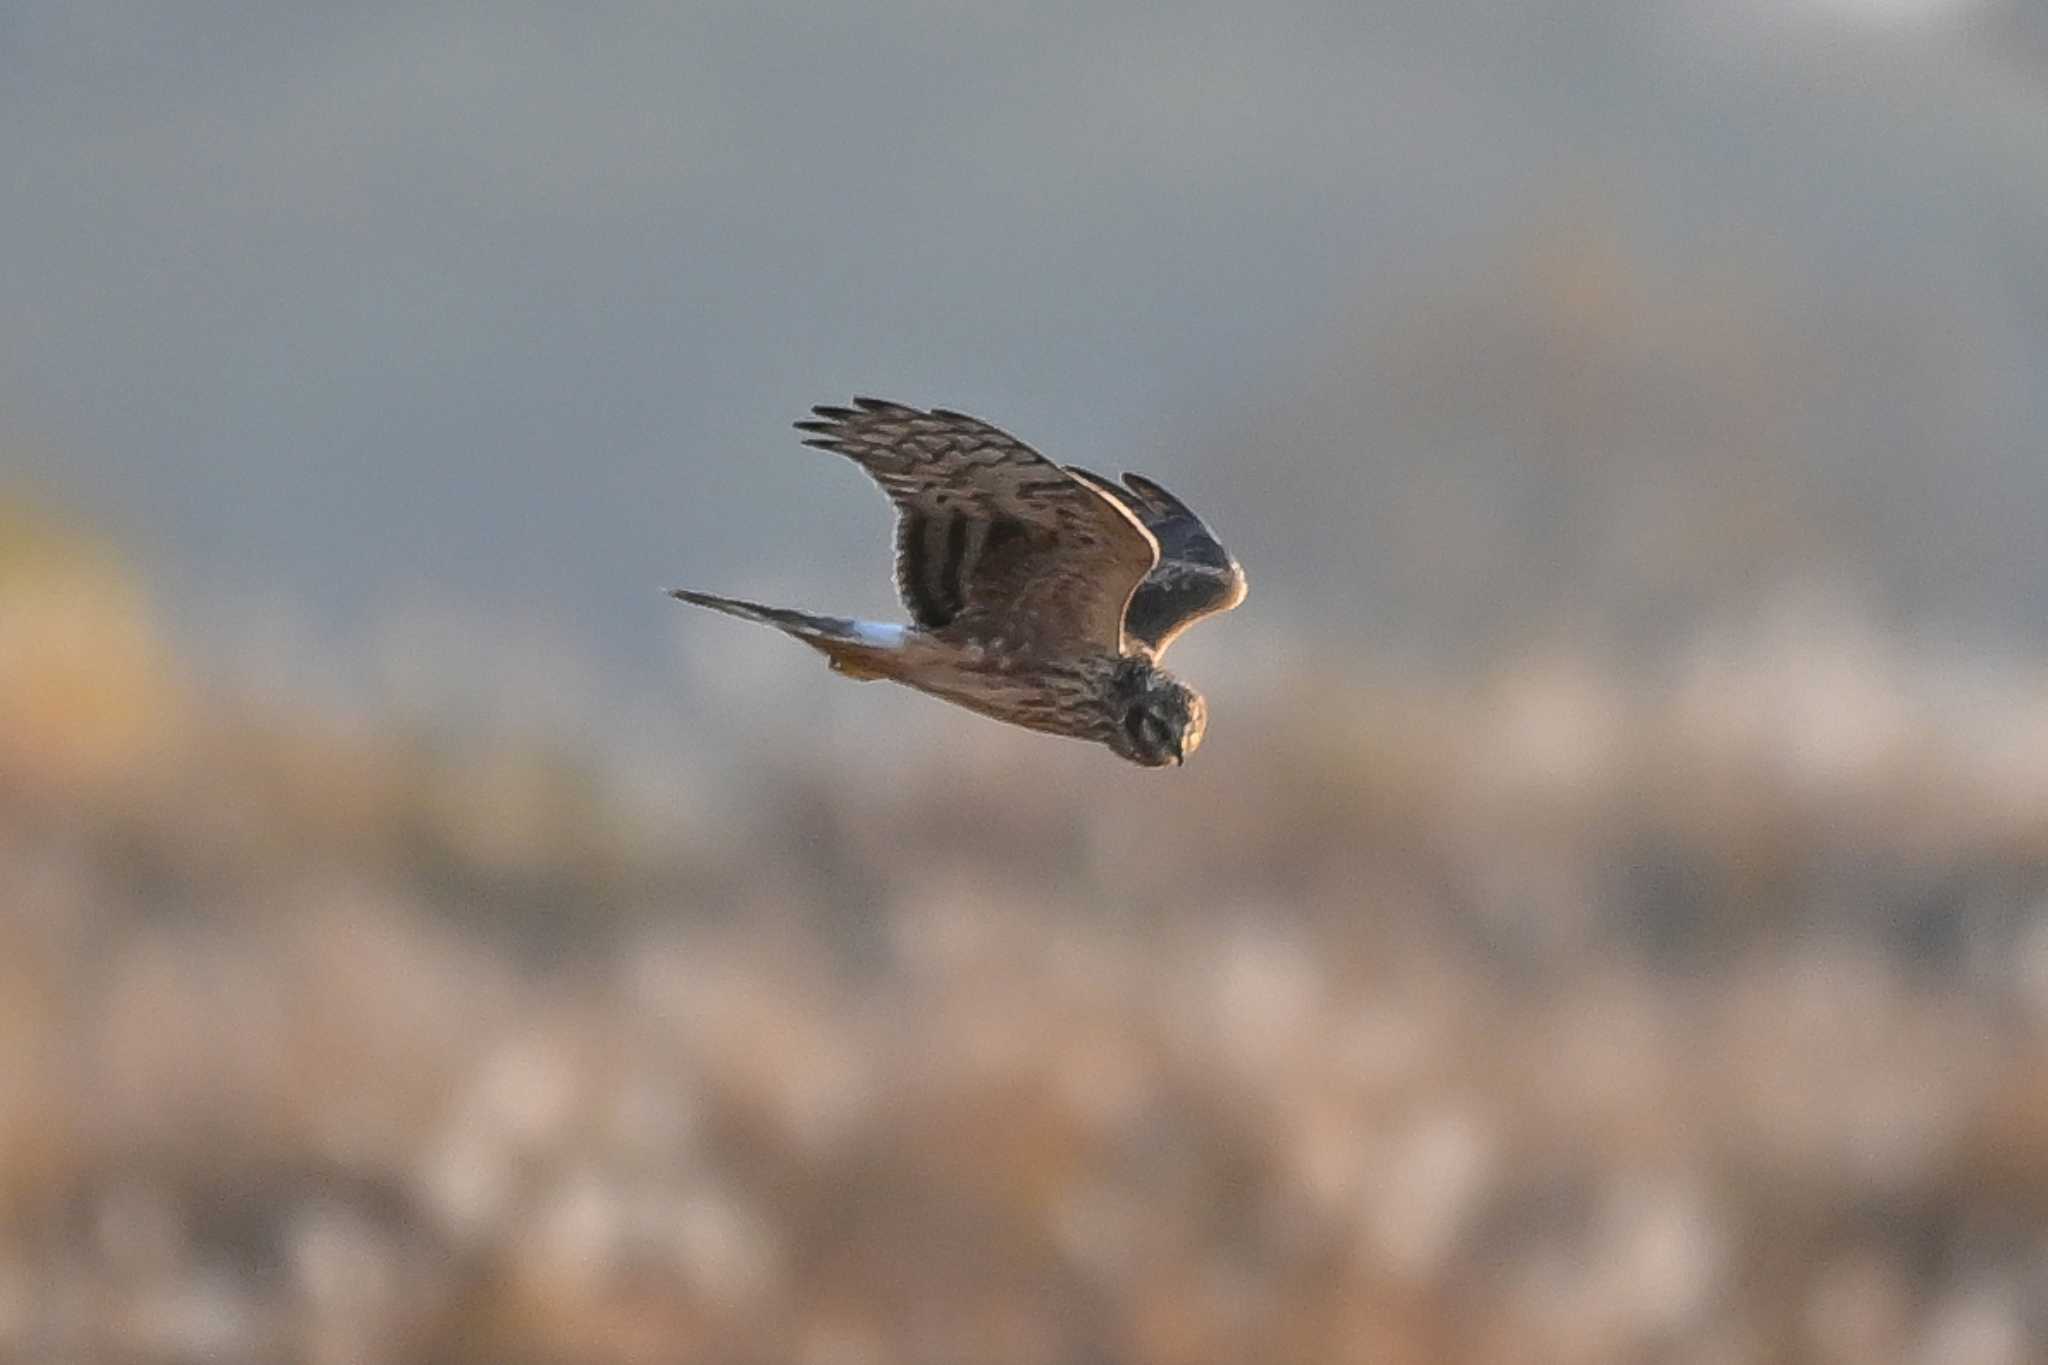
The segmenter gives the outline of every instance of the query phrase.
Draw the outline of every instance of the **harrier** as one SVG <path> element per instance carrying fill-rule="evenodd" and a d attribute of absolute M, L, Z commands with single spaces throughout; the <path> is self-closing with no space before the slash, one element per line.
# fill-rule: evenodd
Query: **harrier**
<path fill-rule="evenodd" d="M 1163 487 L 1129 472 L 1120 485 L 1080 467 L 1057 465 L 995 426 L 945 408 L 925 411 L 870 398 L 855 398 L 853 407 L 821 406 L 797 425 L 810 445 L 849 456 L 880 485 L 897 509 L 896 582 L 912 621 L 908 626 L 821 616 L 676 588 L 671 596 L 776 628 L 825 653 L 833 669 L 852 678 L 894 680 L 990 717 L 1039 731 L 1102 743 L 1127 760 L 1150 767 L 1182 763 L 1201 743 L 1207 716 L 1202 696 L 1157 666 L 1168 645 L 1195 620 L 1236 607 L 1247 593 L 1244 573 L 1201 519 Z"/>

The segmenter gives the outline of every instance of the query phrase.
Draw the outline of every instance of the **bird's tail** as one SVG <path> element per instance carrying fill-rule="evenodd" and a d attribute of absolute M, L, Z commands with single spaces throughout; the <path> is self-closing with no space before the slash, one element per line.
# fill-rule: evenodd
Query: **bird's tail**
<path fill-rule="evenodd" d="M 834 670 L 858 679 L 895 676 L 894 662 L 904 647 L 905 628 L 901 625 L 822 616 L 684 589 L 672 589 L 668 594 L 674 598 L 743 619 L 774 627 L 826 654 Z"/>

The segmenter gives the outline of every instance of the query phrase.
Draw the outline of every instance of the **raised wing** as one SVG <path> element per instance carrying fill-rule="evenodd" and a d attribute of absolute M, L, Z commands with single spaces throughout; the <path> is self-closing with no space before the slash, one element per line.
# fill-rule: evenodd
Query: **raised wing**
<path fill-rule="evenodd" d="M 1062 653 L 1090 648 L 1121 653 L 1125 611 L 1134 591 L 1158 561 L 1159 544 L 1126 502 L 1104 494 L 1002 431 L 974 418 L 943 409 L 924 411 L 870 398 L 855 398 L 853 407 L 821 406 L 796 426 L 808 434 L 805 444 L 844 454 L 862 466 L 883 488 L 898 510 L 897 581 L 900 594 L 918 626 Z"/>
<path fill-rule="evenodd" d="M 1195 513 L 1167 490 L 1141 475 L 1125 472 L 1122 486 L 1078 466 L 1067 469 L 1106 495 L 1117 499 L 1145 524 L 1160 544 L 1160 560 L 1130 599 L 1124 622 L 1127 641 L 1156 660 L 1182 631 L 1202 618 L 1235 608 L 1244 600 L 1248 586 L 1242 569 Z"/>

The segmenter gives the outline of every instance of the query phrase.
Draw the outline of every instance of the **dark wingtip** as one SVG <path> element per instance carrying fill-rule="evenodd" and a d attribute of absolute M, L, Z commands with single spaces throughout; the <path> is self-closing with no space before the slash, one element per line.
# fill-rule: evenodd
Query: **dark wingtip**
<path fill-rule="evenodd" d="M 892 401 L 858 394 L 853 400 L 854 406 L 862 411 L 873 413 L 902 412 L 913 411 L 904 405 Z"/>
<path fill-rule="evenodd" d="M 1123 483 L 1140 496 L 1163 510 L 1193 516 L 1192 509 L 1158 483 L 1141 474 L 1126 470 L 1122 475 Z"/>

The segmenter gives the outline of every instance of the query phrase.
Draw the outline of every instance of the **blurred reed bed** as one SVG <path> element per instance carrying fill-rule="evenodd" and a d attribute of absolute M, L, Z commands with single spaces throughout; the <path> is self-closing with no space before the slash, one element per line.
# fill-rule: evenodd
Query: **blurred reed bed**
<path fill-rule="evenodd" d="M 199 685 L 110 553 L 16 514 L 0 537 L 0 1356 L 27 1361 L 1030 1363 L 1793 1361 L 2008 1365 L 2048 1358 L 2048 669 L 1935 661 L 1812 612 L 1754 624 L 1627 675 L 1562 649 L 1432 685 L 1305 662 L 1233 700 L 1185 775 L 1125 774 L 1094 753 L 973 723 L 882 764 L 822 762 L 792 738 L 739 774 L 708 763 L 651 792 L 589 755 L 503 727 L 452 736 Z"/>

